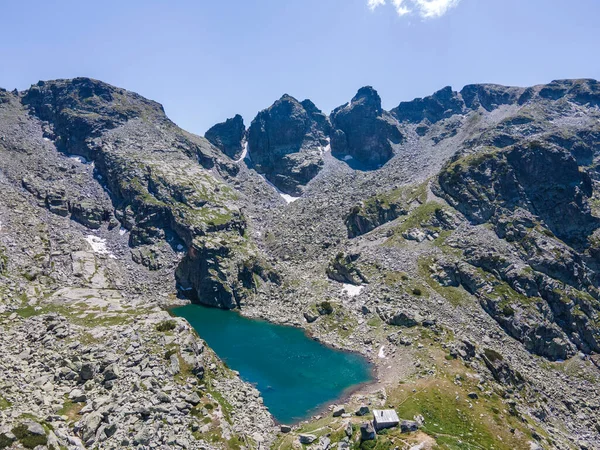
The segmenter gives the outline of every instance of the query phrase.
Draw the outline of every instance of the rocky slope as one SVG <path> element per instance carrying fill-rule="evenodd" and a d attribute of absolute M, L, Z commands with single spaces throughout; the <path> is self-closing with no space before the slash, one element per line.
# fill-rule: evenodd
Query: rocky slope
<path fill-rule="evenodd" d="M 0 91 L 0 419 L 0 448 L 44 445 L 48 448 L 255 448 L 260 446 L 330 448 L 399 448 L 600 449 L 599 383 L 600 352 L 599 229 L 600 85 L 594 80 L 564 80 L 527 88 L 472 84 L 457 92 L 447 88 L 384 112 L 377 92 L 368 86 L 328 117 L 312 103 L 285 96 L 255 118 L 246 133 L 241 116 L 211 128 L 204 139 L 181 130 L 166 117 L 160 105 L 124 90 L 91 79 L 44 81 L 23 92 Z M 300 327 L 321 341 L 365 354 L 377 367 L 377 380 L 320 416 L 279 433 L 256 391 L 227 369 L 181 319 L 171 319 L 163 309 L 188 300 Z M 394 407 L 406 424 L 372 441 L 366 422 L 373 407 Z"/>

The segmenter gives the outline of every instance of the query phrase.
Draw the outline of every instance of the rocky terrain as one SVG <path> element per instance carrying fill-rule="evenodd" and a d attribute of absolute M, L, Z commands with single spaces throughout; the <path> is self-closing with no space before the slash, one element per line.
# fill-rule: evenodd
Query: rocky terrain
<path fill-rule="evenodd" d="M 287 94 L 256 116 L 247 131 L 240 115 L 214 127 L 202 138 L 180 129 L 166 117 L 161 105 L 125 90 L 86 78 L 40 82 L 24 92 L 0 92 L 0 448 L 208 448 L 419 449 L 600 449 L 600 290 L 600 84 L 593 80 L 563 80 L 528 88 L 473 84 L 457 92 L 448 87 L 385 112 L 374 88 L 361 88 L 353 99 L 327 116 L 309 100 L 299 101 Z M 183 319 L 171 318 L 166 309 L 191 301 L 302 328 L 324 343 L 365 354 L 376 366 L 377 380 L 307 421 L 277 427 L 257 391 L 220 361 Z M 375 437 L 367 424 L 373 408 L 395 408 L 403 425 Z"/>

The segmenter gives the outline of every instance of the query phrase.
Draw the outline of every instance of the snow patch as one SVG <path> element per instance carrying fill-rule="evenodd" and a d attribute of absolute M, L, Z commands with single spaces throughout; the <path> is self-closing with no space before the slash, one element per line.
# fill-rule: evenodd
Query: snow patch
<path fill-rule="evenodd" d="M 122 227 L 121 227 L 119 231 L 119 233 L 122 237 L 123 236 L 126 234 L 128 230 Z"/>
<path fill-rule="evenodd" d="M 75 160 L 83 164 L 87 164 L 89 163 L 87 159 L 81 156 L 77 155 L 68 155 L 69 159 Z"/>
<path fill-rule="evenodd" d="M 382 346 L 379 351 L 378 353 L 378 357 L 381 359 L 385 359 L 386 357 L 384 350 L 385 350 L 385 346 Z"/>
<path fill-rule="evenodd" d="M 108 250 L 105 239 L 93 235 L 89 235 L 84 239 L 91 245 L 93 252 L 98 254 L 107 256 L 110 258 L 116 259 L 116 257 Z"/>
<path fill-rule="evenodd" d="M 344 155 L 343 161 L 349 161 L 353 159 L 354 158 L 350 155 L 346 155 L 345 157 Z"/>
<path fill-rule="evenodd" d="M 354 297 L 360 294 L 364 288 L 364 286 L 357 286 L 350 284 L 343 284 L 343 292 L 347 293 L 349 297 Z"/>
<path fill-rule="evenodd" d="M 50 139 L 46 137 L 43 138 L 44 141 L 51 142 L 51 139 Z"/>
<path fill-rule="evenodd" d="M 410 447 L 410 450 L 423 450 L 425 447 L 425 442 L 423 442 L 419 444 L 414 446 Z"/>
<path fill-rule="evenodd" d="M 178 244 L 177 247 L 177 251 L 179 252 L 183 252 L 184 250 L 184 246 L 182 244 Z"/>
<path fill-rule="evenodd" d="M 248 152 L 248 142 L 245 142 L 244 147 L 244 149 L 239 159 L 235 160 L 235 163 L 239 163 L 242 162 L 247 156 L 249 160 L 250 158 Z"/>
<path fill-rule="evenodd" d="M 287 204 L 289 204 L 296 201 L 302 197 L 294 197 L 290 195 L 286 194 L 281 191 L 273 184 L 262 174 L 259 174 L 264 181 L 270 186 L 285 200 Z"/>

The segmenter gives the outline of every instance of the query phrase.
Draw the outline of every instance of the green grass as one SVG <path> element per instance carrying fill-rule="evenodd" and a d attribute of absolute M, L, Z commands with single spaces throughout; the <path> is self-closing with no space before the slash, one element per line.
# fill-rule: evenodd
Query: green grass
<path fill-rule="evenodd" d="M 470 295 L 463 287 L 443 286 L 433 279 L 431 277 L 431 273 L 429 268 L 433 263 L 433 258 L 420 258 L 418 264 L 419 270 L 419 274 L 421 277 L 428 285 L 432 289 L 447 300 L 454 306 L 464 305 L 469 300 Z"/>
<path fill-rule="evenodd" d="M 7 400 L 2 396 L 0 394 L 0 410 L 2 409 L 6 409 L 12 406 L 12 403 Z"/>
<path fill-rule="evenodd" d="M 68 417 L 68 421 L 77 421 L 80 417 L 80 413 L 81 409 L 86 405 L 83 403 L 75 403 L 71 400 L 66 397 L 65 398 L 62 408 L 57 412 L 59 415 Z"/>
<path fill-rule="evenodd" d="M 420 430 L 435 438 L 440 449 L 459 450 L 512 450 L 518 448 L 525 448 L 526 442 L 517 439 L 509 430 L 516 425 L 516 419 L 499 413 L 504 408 L 500 398 L 482 398 L 476 401 L 468 401 L 466 394 L 466 389 L 458 387 L 446 380 L 440 380 L 435 382 L 429 382 L 420 386 L 415 393 L 407 389 L 396 399 L 400 402 L 396 408 L 400 418 L 411 419 L 417 415 L 422 415 L 426 421 Z"/>
<path fill-rule="evenodd" d="M 15 427 L 11 430 L 18 440 L 25 448 L 32 449 L 40 445 L 45 446 L 47 443 L 47 438 L 45 435 L 43 436 L 34 435 L 29 432 L 26 426 L 21 424 Z"/>

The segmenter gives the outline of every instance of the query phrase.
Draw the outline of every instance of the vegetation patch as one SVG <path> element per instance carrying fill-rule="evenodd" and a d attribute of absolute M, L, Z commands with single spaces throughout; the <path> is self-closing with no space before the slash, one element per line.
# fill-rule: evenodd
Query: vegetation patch
<path fill-rule="evenodd" d="M 167 332 L 172 331 L 176 329 L 177 325 L 176 321 L 172 320 L 166 320 L 156 325 L 156 330 L 160 332 Z"/>
<path fill-rule="evenodd" d="M 2 396 L 0 394 L 0 409 L 6 409 L 12 406 L 12 403 L 7 400 Z"/>
<path fill-rule="evenodd" d="M 45 446 L 47 443 L 47 437 L 44 435 L 38 435 L 30 433 L 26 425 L 20 424 L 11 430 L 19 442 L 25 447 L 29 449 L 33 449 L 38 446 Z"/>
<path fill-rule="evenodd" d="M 498 397 L 481 397 L 477 400 L 469 400 L 467 393 L 468 385 L 460 387 L 444 379 L 425 381 L 419 384 L 415 393 L 412 389 L 404 389 L 394 395 L 394 402 L 398 402 L 397 410 L 399 417 L 412 420 L 415 416 L 421 416 L 425 419 L 421 431 L 435 438 L 440 449 L 482 449 L 512 450 L 516 448 L 529 448 L 524 434 L 513 434 L 509 430 L 523 427 L 509 414 L 501 413 L 506 409 Z"/>
<path fill-rule="evenodd" d="M 86 404 L 82 403 L 75 403 L 71 400 L 66 397 L 63 406 L 57 413 L 62 416 L 66 416 L 70 422 L 74 422 L 80 419 L 80 412 L 84 405 Z"/>

